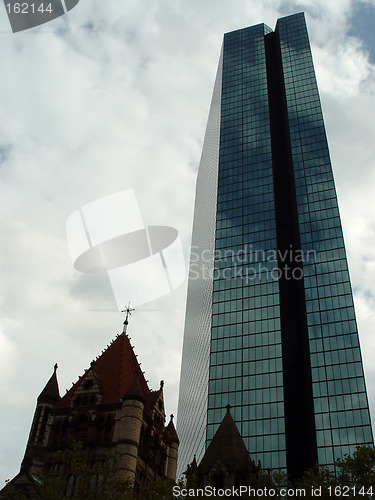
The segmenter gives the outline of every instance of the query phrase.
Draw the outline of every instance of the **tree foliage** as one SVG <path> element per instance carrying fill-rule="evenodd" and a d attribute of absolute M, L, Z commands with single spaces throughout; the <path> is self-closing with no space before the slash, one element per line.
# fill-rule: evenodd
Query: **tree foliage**
<path fill-rule="evenodd" d="M 361 446 L 356 449 L 352 456 L 347 455 L 341 460 L 337 460 L 337 466 L 339 470 L 338 478 L 338 482 L 352 487 L 369 489 L 371 486 L 374 487 L 374 496 L 375 494 L 375 449 L 370 446 Z"/>
<path fill-rule="evenodd" d="M 362 499 L 371 498 L 375 493 L 375 449 L 371 446 L 358 446 L 352 455 L 348 454 L 335 462 L 336 472 L 326 467 L 321 466 L 310 470 L 305 473 L 302 478 L 289 485 L 294 489 L 303 488 L 306 492 L 306 498 L 315 498 L 318 496 L 323 499 L 331 499 L 334 497 L 346 498 L 345 497 Z"/>
<path fill-rule="evenodd" d="M 249 477 L 247 484 L 256 489 L 267 490 L 285 488 L 294 491 L 302 488 L 305 492 L 304 498 L 317 498 L 326 499 L 350 497 L 365 500 L 375 494 L 375 449 L 370 446 L 358 446 L 354 453 L 336 461 L 336 473 L 327 467 L 317 467 L 308 471 L 297 481 L 291 482 L 283 471 L 273 473 L 271 477 L 267 471 L 261 471 Z M 80 480 L 74 497 L 78 500 L 170 500 L 175 499 L 173 492 L 174 481 L 162 479 L 150 483 L 137 491 L 133 491 L 132 485 L 122 480 L 119 473 L 120 467 L 121 455 L 108 450 L 103 449 L 100 454 L 101 460 L 89 466 L 84 461 L 82 457 L 82 449 L 78 443 L 72 442 L 68 448 L 61 452 L 61 459 Z M 56 477 L 42 476 L 35 484 L 35 495 L 32 500 L 64 500 L 70 498 L 67 494 L 67 482 Z M 30 500 L 30 497 L 11 487 L 7 492 L 6 498 L 10 500 Z M 197 476 L 189 478 L 188 484 L 183 487 L 190 489 L 197 489 Z M 273 498 L 265 494 L 262 499 Z M 254 496 L 242 496 L 242 498 L 254 498 Z M 179 483 L 180 488 L 184 485 Z"/>

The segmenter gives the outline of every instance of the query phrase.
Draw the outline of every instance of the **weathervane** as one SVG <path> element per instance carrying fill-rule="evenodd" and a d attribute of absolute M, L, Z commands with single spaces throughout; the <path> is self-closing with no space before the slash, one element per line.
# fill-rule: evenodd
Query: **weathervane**
<path fill-rule="evenodd" d="M 136 311 L 135 310 L 134 308 L 130 308 L 130 301 L 128 305 L 124 310 L 120 311 L 123 313 L 127 312 L 126 313 L 126 315 L 125 320 L 123 324 L 123 333 L 125 334 L 127 329 L 128 323 L 128 318 L 132 311 Z"/>

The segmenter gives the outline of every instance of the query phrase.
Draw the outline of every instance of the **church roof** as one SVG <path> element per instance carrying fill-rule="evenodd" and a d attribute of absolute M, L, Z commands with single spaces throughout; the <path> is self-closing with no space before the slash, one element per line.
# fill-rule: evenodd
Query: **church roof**
<path fill-rule="evenodd" d="M 250 457 L 247 449 L 232 417 L 228 406 L 228 410 L 206 451 L 198 467 L 198 474 L 205 474 L 210 472 L 218 460 L 224 465 L 228 472 L 243 471 L 251 471 L 254 466 L 253 462 Z"/>
<path fill-rule="evenodd" d="M 46 385 L 38 397 L 38 403 L 55 403 L 60 400 L 60 396 L 57 378 L 56 374 L 57 368 L 57 363 L 54 368 L 54 372 L 48 381 Z"/>
<path fill-rule="evenodd" d="M 101 404 L 117 402 L 124 397 L 137 377 L 137 392 L 142 391 L 144 400 L 149 392 L 149 388 L 136 356 L 130 343 L 130 338 L 125 334 L 120 334 L 116 338 L 98 358 L 92 362 L 90 368 L 72 387 L 61 399 L 56 405 L 56 407 L 65 407 L 70 406 L 73 395 L 78 386 L 82 383 L 89 372 L 93 372 L 101 389 L 102 395 Z"/>

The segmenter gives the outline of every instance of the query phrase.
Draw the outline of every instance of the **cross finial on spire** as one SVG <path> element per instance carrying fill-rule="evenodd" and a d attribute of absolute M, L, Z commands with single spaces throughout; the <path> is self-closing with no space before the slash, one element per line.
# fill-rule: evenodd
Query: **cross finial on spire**
<path fill-rule="evenodd" d="M 56 373 L 58 366 L 57 362 L 56 364 L 55 362 L 54 369 L 54 373 Z"/>
<path fill-rule="evenodd" d="M 173 422 L 174 416 L 172 413 L 170 416 L 170 421 Z"/>
<path fill-rule="evenodd" d="M 127 314 L 126 315 L 125 320 L 123 324 L 123 333 L 125 334 L 127 329 L 128 323 L 128 318 L 132 311 L 136 311 L 135 310 L 134 308 L 130 308 L 130 301 L 128 305 L 124 310 L 120 311 Z"/>
<path fill-rule="evenodd" d="M 230 412 L 231 406 L 228 402 L 228 406 L 227 404 L 225 408 L 227 409 L 227 412 Z"/>

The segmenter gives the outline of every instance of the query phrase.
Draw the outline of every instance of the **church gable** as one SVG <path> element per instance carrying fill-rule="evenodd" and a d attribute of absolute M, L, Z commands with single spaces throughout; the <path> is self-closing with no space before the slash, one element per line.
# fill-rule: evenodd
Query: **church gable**
<path fill-rule="evenodd" d="M 91 367 L 82 378 L 75 385 L 72 391 L 71 400 L 71 404 L 73 408 L 78 410 L 80 408 L 100 404 L 103 397 L 103 391 L 99 379 Z"/>
<path fill-rule="evenodd" d="M 149 411 L 152 416 L 152 418 L 157 427 L 164 429 L 165 421 L 165 415 L 164 398 L 163 393 L 164 381 L 160 381 L 160 389 L 156 391 L 149 391 L 146 395 L 145 409 Z"/>

